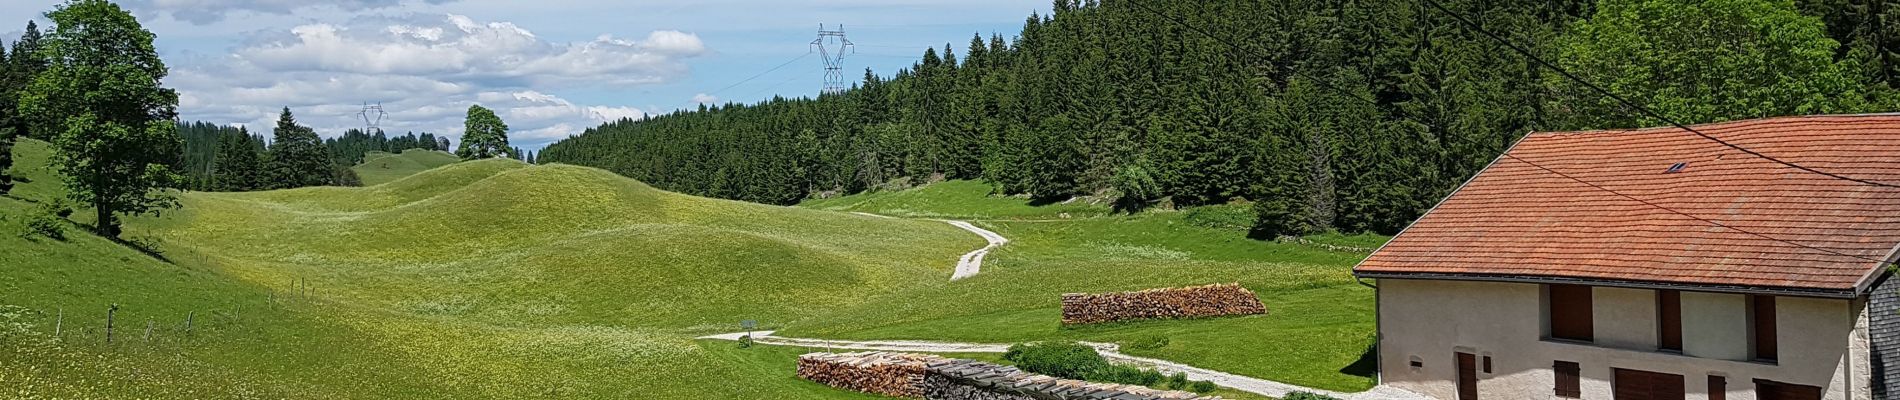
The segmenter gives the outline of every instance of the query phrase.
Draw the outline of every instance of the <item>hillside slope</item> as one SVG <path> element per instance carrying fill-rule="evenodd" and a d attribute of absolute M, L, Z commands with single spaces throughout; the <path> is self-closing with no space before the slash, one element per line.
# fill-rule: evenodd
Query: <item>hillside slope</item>
<path fill-rule="evenodd" d="M 351 168 L 367 187 L 389 182 L 411 175 L 460 161 L 455 155 L 440 151 L 417 149 L 410 149 L 399 154 L 383 152 L 372 152 L 365 155 L 363 162 Z"/>
<path fill-rule="evenodd" d="M 706 199 L 664 192 L 600 170 L 568 166 L 530 166 L 508 159 L 452 164 L 373 187 L 301 189 L 250 193 L 183 193 L 184 208 L 157 218 L 132 219 L 128 237 L 157 239 L 169 262 L 71 229 L 69 241 L 19 238 L 26 218 L 39 212 L 35 201 L 0 199 L 1 282 L 0 341 L 21 345 L 0 347 L 0 382 L 24 382 L 19 397 L 292 398 L 622 398 L 862 398 L 794 379 L 787 372 L 794 349 L 736 349 L 725 343 L 696 342 L 691 337 L 736 329 L 743 318 L 778 327 L 827 310 L 854 307 L 905 286 L 943 284 L 957 255 L 984 242 L 949 225 Z M 103 344 L 104 306 L 119 303 L 119 343 Z M 21 191 L 30 198 L 58 195 L 58 182 L 47 175 Z M 43 142 L 20 145 L 23 160 L 45 160 Z M 155 326 L 153 340 L 143 340 L 148 319 Z M 189 314 L 196 328 L 187 335 L 182 325 Z"/>

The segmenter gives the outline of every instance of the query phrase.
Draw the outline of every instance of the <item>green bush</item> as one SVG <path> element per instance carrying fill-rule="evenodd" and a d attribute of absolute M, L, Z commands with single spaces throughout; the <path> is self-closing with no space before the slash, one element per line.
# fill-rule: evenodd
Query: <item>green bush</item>
<path fill-rule="evenodd" d="M 1025 371 L 1062 378 L 1087 380 L 1095 371 L 1107 368 L 1109 364 L 1094 348 L 1074 342 L 1039 342 L 1013 345 L 1004 353 L 1004 358 Z"/>
<path fill-rule="evenodd" d="M 1307 392 L 1292 392 L 1282 400 L 1340 400 L 1334 397 Z"/>
<path fill-rule="evenodd" d="M 1184 214 L 1185 220 L 1192 225 L 1216 229 L 1236 231 L 1245 231 L 1254 226 L 1256 214 L 1250 205 L 1242 204 L 1224 204 L 1189 208 Z"/>
<path fill-rule="evenodd" d="M 1025 371 L 1062 378 L 1101 382 L 1154 386 L 1164 378 L 1161 373 L 1131 366 L 1111 364 L 1090 346 L 1072 342 L 1040 342 L 1012 345 L 1003 357 Z"/>
<path fill-rule="evenodd" d="M 1197 393 L 1208 393 L 1218 389 L 1217 385 L 1210 381 L 1194 381 L 1189 384 L 1188 390 Z"/>
<path fill-rule="evenodd" d="M 37 215 L 27 220 L 26 225 L 26 231 L 22 233 L 22 237 L 30 239 L 36 236 L 40 236 L 62 241 L 66 239 L 64 229 L 64 225 L 60 219 L 50 215 Z"/>
<path fill-rule="evenodd" d="M 1185 389 L 1190 381 L 1184 372 L 1177 372 L 1167 378 L 1167 383 L 1169 388 L 1178 389 Z"/>

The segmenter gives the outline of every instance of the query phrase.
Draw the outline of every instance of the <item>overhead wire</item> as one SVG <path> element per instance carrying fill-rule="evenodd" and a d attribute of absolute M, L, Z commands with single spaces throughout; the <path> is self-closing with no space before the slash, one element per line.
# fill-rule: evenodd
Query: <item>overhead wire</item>
<path fill-rule="evenodd" d="M 1669 119 L 1651 110 L 1636 105 L 1540 58 L 1503 38 L 1483 29 L 1463 16 L 1449 10 L 1434 0 L 1421 0 L 1443 12 L 1450 14 L 1468 27 L 1501 42 L 1523 56 L 1533 60 L 1542 66 L 1555 70 L 1567 78 L 1574 80 L 1622 103 L 1672 125 L 1723 145 L 1761 158 L 1804 171 L 1847 181 L 1883 187 L 1900 187 L 1888 184 L 1834 174 L 1778 159 L 1711 136 Z M 1887 264 L 1888 260 L 1855 255 L 1783 239 L 1726 224 L 1661 205 L 1549 168 L 1537 163 L 1512 155 L 1507 152 L 1502 157 L 1524 163 L 1538 169 L 1607 193 L 1671 213 L 1751 236 L 1832 255 Z M 1250 48 L 1144 5 L 1142 0 L 1117 1 L 1113 4 L 1131 4 L 1149 14 L 1163 19 L 1240 51 L 1247 53 L 1254 52 Z M 1379 103 L 1338 87 L 1325 80 L 1306 75 L 1296 68 L 1288 66 L 1284 68 L 1289 75 L 1303 77 L 1322 87 L 1342 95 L 1377 105 Z"/>

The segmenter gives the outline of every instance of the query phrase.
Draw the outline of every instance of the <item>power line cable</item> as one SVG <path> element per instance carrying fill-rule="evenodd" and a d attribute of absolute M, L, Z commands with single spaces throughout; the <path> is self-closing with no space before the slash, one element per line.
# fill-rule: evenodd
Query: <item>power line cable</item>
<path fill-rule="evenodd" d="M 807 57 L 814 53 L 808 50 L 808 52 L 769 69 L 734 83 L 708 93 L 709 95 L 716 94 L 751 81 L 770 73 L 778 70 L 790 65 Z"/>
<path fill-rule="evenodd" d="M 1713 220 L 1697 216 L 1648 201 L 1566 174 L 1525 159 L 1507 153 L 1502 156 L 1523 163 L 1544 171 L 1585 185 L 1617 196 L 1678 215 L 1707 223 L 1711 225 L 1765 239 L 1834 255 L 1882 263 L 1886 263 L 1886 260 L 1847 254 L 1824 248 L 1799 243 L 1762 234 L 1732 226 Z"/>
<path fill-rule="evenodd" d="M 1795 169 L 1836 179 L 1885 188 L 1900 188 L 1900 185 L 1890 184 L 1836 174 L 1793 163 L 1746 148 L 1707 134 L 1671 119 L 1653 110 L 1635 103 L 1582 78 L 1536 55 L 1532 52 L 1497 34 L 1485 29 L 1480 25 L 1461 14 L 1451 10 L 1435 0 L 1420 0 L 1425 3 L 1450 16 L 1469 29 L 1500 43 L 1522 56 L 1571 80 L 1640 113 L 1724 146 Z"/>
<path fill-rule="evenodd" d="M 1654 203 L 1601 186 L 1512 155 L 1507 152 L 1501 156 L 1527 164 L 1544 171 L 1629 200 L 1726 229 L 1769 240 L 1829 254 L 1886 264 L 1886 260 L 1865 257 L 1842 253 L 1834 250 L 1807 245 L 1739 228 Z M 1197 33 L 1221 42 L 1241 51 L 1250 51 L 1246 47 L 1203 30 L 1198 27 L 1154 10 L 1137 1 L 1116 2 L 1116 4 L 1132 4 L 1150 14 L 1160 17 Z M 1332 85 L 1326 81 L 1309 76 L 1304 77 L 1322 86 L 1343 95 L 1378 105 L 1375 101 L 1363 98 Z M 1289 68 L 1290 73 L 1303 76 L 1298 70 Z M 1750 151 L 1750 153 L 1772 160 L 1773 158 Z M 1677 126 L 1692 132 L 1700 133 L 1679 124 Z M 1550 65 L 1537 58 L 1537 61 L 1548 66 Z"/>

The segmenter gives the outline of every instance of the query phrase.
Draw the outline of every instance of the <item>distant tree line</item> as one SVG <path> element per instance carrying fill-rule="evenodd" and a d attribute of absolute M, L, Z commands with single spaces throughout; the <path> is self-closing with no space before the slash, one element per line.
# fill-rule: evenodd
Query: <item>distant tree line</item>
<path fill-rule="evenodd" d="M 313 129 L 298 124 L 289 109 L 284 108 L 270 141 L 241 127 L 224 126 L 203 122 L 181 123 L 178 128 L 185 143 L 185 164 L 191 189 L 206 191 L 251 191 L 328 185 L 337 186 L 359 186 L 361 181 L 349 167 L 360 163 L 369 152 L 399 153 L 411 149 L 447 151 L 450 140 L 427 133 L 410 133 L 392 138 L 379 131 L 372 135 L 357 129 L 348 129 L 341 137 L 320 139 Z"/>
<path fill-rule="evenodd" d="M 812 98 L 776 98 L 757 104 L 701 105 L 697 110 L 605 124 L 545 148 L 540 161 L 597 166 L 677 192 L 785 205 L 811 196 L 859 192 L 897 181 L 982 178 L 1004 193 L 1054 201 L 1084 194 L 1111 197 L 1128 210 L 1160 204 L 1189 206 L 1251 200 L 1257 216 L 1256 233 L 1266 236 L 1334 230 L 1395 233 L 1528 132 L 1662 125 L 1538 64 L 1416 0 L 1324 1 L 1055 0 L 1052 15 L 1030 15 L 1015 38 L 973 36 L 959 58 L 949 45 L 924 51 L 919 61 L 887 78 L 870 72 L 849 91 Z M 1552 0 L 1518 1 L 1438 0 L 1454 12 L 1564 68 L 1683 124 L 1780 115 L 1893 110 L 1898 28 L 1877 23 L 1898 15 L 1874 2 L 1819 0 Z"/>

